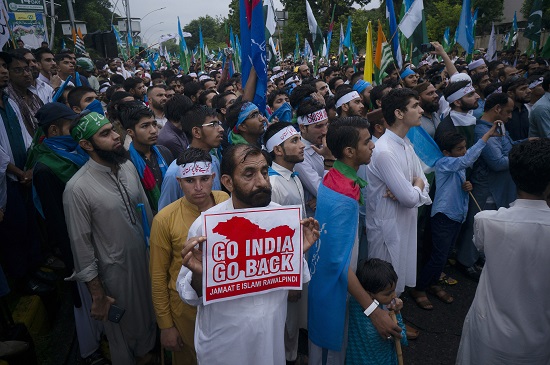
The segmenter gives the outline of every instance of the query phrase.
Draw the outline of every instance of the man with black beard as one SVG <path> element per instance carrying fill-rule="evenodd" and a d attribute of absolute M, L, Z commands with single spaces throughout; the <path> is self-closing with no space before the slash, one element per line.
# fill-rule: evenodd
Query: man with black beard
<path fill-rule="evenodd" d="M 444 90 L 444 96 L 451 109 L 449 115 L 443 119 L 436 129 L 435 140 L 438 144 L 442 136 L 449 132 L 454 132 L 462 134 L 466 140 L 466 147 L 470 148 L 475 142 L 474 130 L 476 125 L 476 119 L 473 115 L 472 111 L 478 108 L 478 102 L 480 98 L 469 80 L 451 82 Z"/>
<path fill-rule="evenodd" d="M 439 106 L 439 100 L 440 98 L 436 91 L 435 87 L 430 82 L 425 82 L 417 85 L 414 89 L 419 95 L 420 106 L 424 111 L 421 118 L 421 126 L 433 139 L 436 129 L 441 121 L 438 114 Z"/>
<path fill-rule="evenodd" d="M 199 218 L 194 222 L 189 230 L 189 238 L 182 251 L 183 266 L 178 277 L 176 288 L 184 301 L 191 305 L 198 306 L 195 330 L 195 345 L 198 363 L 211 365 L 224 364 L 262 364 L 266 365 L 285 364 L 284 334 L 288 291 L 278 290 L 206 305 L 202 305 L 202 252 L 198 247 L 207 240 L 203 235 L 203 221 Z M 221 168 L 221 180 L 227 190 L 231 192 L 231 198 L 209 209 L 207 213 L 222 212 L 235 209 L 261 207 L 278 207 L 278 204 L 271 202 L 271 188 L 268 172 L 268 163 L 261 150 L 253 145 L 239 144 L 231 147 L 224 152 Z M 303 250 L 307 251 L 319 236 L 318 222 L 311 217 L 301 221 L 303 228 Z M 303 282 L 309 281 L 309 272 L 307 263 L 303 260 Z"/>
<path fill-rule="evenodd" d="M 150 223 L 152 216 L 147 197 L 142 187 L 138 173 L 132 163 L 128 161 L 128 153 L 121 144 L 120 138 L 107 118 L 100 114 L 91 112 L 76 119 L 71 125 L 70 134 L 90 158 L 68 182 L 63 195 L 63 203 L 69 237 L 74 259 L 74 272 L 70 279 L 85 282 L 92 297 L 91 318 L 102 321 L 109 344 L 113 364 L 148 363 L 153 356 L 149 353 L 155 345 L 156 328 L 151 296 L 151 288 L 148 267 L 149 263 L 142 219 L 137 208 L 142 203 Z M 126 311 L 118 323 L 107 321 L 113 304 Z"/>

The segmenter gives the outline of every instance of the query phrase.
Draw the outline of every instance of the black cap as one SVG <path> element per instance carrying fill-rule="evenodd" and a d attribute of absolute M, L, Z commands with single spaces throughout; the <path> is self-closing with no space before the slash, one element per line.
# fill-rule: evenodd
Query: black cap
<path fill-rule="evenodd" d="M 73 120 L 77 118 L 79 114 L 75 113 L 74 111 L 64 104 L 57 102 L 50 102 L 41 107 L 37 112 L 35 116 L 37 120 L 40 127 L 46 127 L 55 121 L 60 119 L 64 119 Z"/>

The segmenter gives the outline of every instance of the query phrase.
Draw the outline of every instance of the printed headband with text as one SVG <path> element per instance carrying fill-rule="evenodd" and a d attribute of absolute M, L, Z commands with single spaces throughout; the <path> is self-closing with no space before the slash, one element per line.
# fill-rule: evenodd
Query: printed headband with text
<path fill-rule="evenodd" d="M 297 120 L 298 124 L 303 125 L 309 125 L 321 122 L 322 121 L 328 119 L 328 117 L 327 113 L 325 109 L 321 109 L 319 110 L 307 115 L 298 117 Z"/>
<path fill-rule="evenodd" d="M 179 178 L 187 178 L 191 177 L 208 175 L 212 175 L 212 163 L 208 161 L 195 161 L 197 162 L 187 163 L 179 166 L 177 176 Z"/>
<path fill-rule="evenodd" d="M 337 101 L 335 107 L 338 108 L 347 103 L 357 98 L 361 98 L 360 97 L 357 91 L 354 90 L 344 95 L 339 99 Z"/>
<path fill-rule="evenodd" d="M 294 136 L 299 134 L 296 129 L 292 126 L 287 126 L 275 134 L 270 138 L 269 139 L 266 144 L 266 148 L 268 152 L 272 152 L 275 146 L 277 146 L 283 143 L 288 139 Z"/>
<path fill-rule="evenodd" d="M 459 89 L 459 90 L 452 94 L 446 99 L 449 104 L 454 102 L 455 101 L 460 99 L 470 93 L 475 91 L 474 87 L 470 84 L 469 84 L 463 88 Z"/>

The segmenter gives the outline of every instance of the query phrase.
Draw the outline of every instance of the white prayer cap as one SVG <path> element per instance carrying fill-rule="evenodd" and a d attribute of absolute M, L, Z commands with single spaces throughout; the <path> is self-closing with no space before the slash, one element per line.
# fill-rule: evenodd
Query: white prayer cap
<path fill-rule="evenodd" d="M 468 81 L 471 83 L 472 81 L 471 77 L 467 74 L 463 73 L 456 73 L 451 76 L 450 80 L 451 84 L 453 82 L 464 81 Z"/>
<path fill-rule="evenodd" d="M 479 60 L 472 61 L 469 65 L 468 63 L 468 68 L 470 71 L 475 69 L 479 67 L 484 65 L 485 63 L 483 59 L 477 59 Z"/>

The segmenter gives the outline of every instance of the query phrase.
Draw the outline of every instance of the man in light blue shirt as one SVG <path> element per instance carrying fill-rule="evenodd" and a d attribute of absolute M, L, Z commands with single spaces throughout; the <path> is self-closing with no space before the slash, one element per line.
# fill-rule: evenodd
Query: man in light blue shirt
<path fill-rule="evenodd" d="M 217 112 L 211 108 L 195 105 L 182 116 L 182 123 L 183 129 L 190 143 L 189 147 L 199 148 L 208 152 L 219 147 L 223 138 L 223 128 L 218 118 Z M 158 204 L 158 211 L 184 195 L 175 177 L 178 171 L 177 159 L 169 165 L 161 189 L 161 195 Z M 212 152 L 212 167 L 214 174 L 214 180 L 212 190 L 221 190 L 220 177 L 220 161 Z"/>
<path fill-rule="evenodd" d="M 529 137 L 535 137 L 546 138 L 550 137 L 550 73 L 547 73 L 544 78 L 542 86 L 545 91 L 545 93 L 533 106 L 529 116 Z"/>

